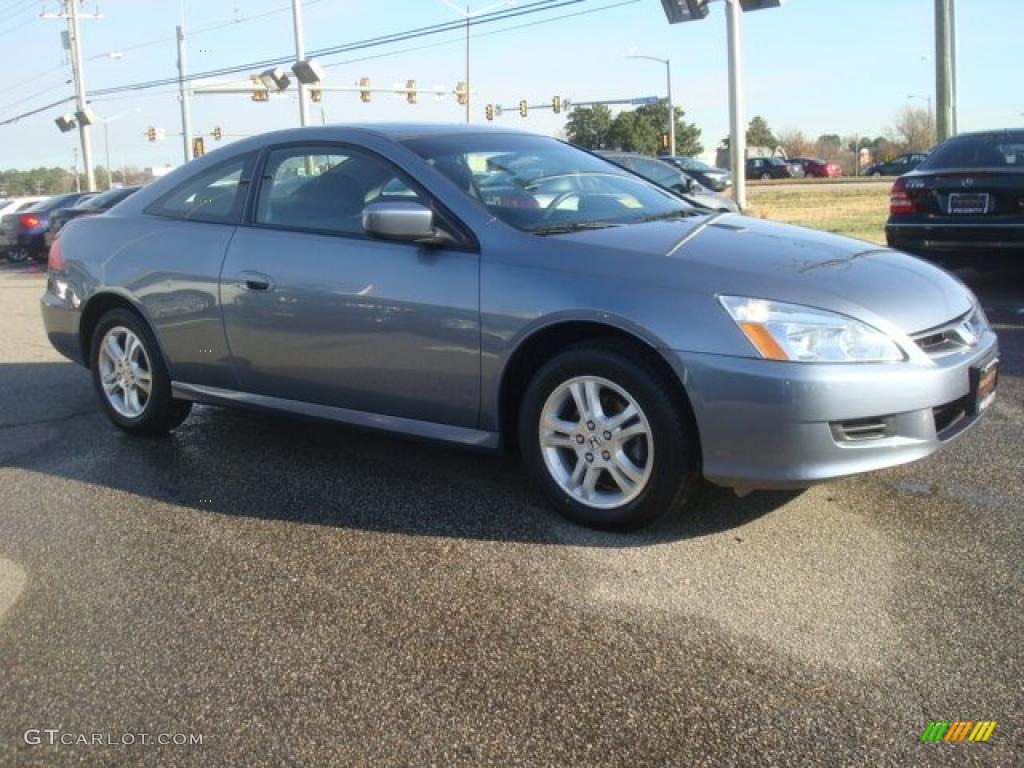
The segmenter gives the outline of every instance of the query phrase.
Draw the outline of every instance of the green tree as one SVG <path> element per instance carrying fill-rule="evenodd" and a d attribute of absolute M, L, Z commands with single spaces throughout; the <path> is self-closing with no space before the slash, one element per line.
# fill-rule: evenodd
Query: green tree
<path fill-rule="evenodd" d="M 612 122 L 610 138 L 613 146 L 624 151 L 635 152 L 653 155 L 659 150 L 660 129 L 648 117 L 636 111 L 625 110 L 619 113 Z"/>
<path fill-rule="evenodd" d="M 565 128 L 565 134 L 568 142 L 587 149 L 600 149 L 608 147 L 611 132 L 612 118 L 610 109 L 605 105 L 598 105 L 591 107 L 574 107 L 568 116 Z"/>
<path fill-rule="evenodd" d="M 574 108 L 567 120 L 564 134 L 571 143 L 590 149 L 612 148 L 652 155 L 662 152 L 661 134 L 668 131 L 668 109 L 665 100 L 654 104 L 641 106 L 634 110 L 624 110 L 613 118 L 609 109 L 603 105 Z M 682 109 L 675 108 L 677 155 L 699 155 L 703 150 L 700 140 L 701 132 L 697 126 L 683 121 L 684 113 Z"/>
<path fill-rule="evenodd" d="M 700 141 L 702 131 L 695 124 L 684 122 L 685 111 L 678 107 L 674 107 L 674 112 L 676 139 L 676 155 L 695 156 L 701 154 L 704 149 Z M 655 151 L 662 154 L 667 153 L 661 151 L 660 134 L 668 131 L 668 108 L 667 101 L 662 100 L 654 104 L 639 106 L 634 113 L 644 120 L 652 124 L 657 132 L 656 140 L 658 143 Z"/>
<path fill-rule="evenodd" d="M 753 147 L 765 147 L 773 149 L 779 145 L 778 140 L 772 132 L 764 118 L 760 116 L 755 116 L 750 122 L 746 134 L 747 145 Z"/>

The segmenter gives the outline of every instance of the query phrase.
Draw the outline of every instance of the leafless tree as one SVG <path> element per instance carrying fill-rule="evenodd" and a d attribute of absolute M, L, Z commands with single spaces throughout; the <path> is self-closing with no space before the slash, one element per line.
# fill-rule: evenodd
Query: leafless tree
<path fill-rule="evenodd" d="M 780 146 L 785 150 L 787 157 L 806 157 L 814 155 L 815 145 L 800 129 L 785 129 L 776 136 Z"/>
<path fill-rule="evenodd" d="M 903 151 L 924 151 L 930 148 L 935 142 L 936 135 L 934 115 L 928 110 L 912 107 L 907 104 L 897 115 L 895 125 L 889 132 L 891 140 L 900 146 Z"/>

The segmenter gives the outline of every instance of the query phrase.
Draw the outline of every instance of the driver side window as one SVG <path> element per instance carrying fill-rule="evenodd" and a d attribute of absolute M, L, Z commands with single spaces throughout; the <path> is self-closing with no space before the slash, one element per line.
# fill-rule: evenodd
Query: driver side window
<path fill-rule="evenodd" d="M 276 149 L 269 154 L 261 179 L 255 219 L 258 224 L 363 237 L 362 210 L 370 202 L 404 201 L 419 202 L 429 206 L 403 173 L 386 161 L 365 151 L 354 148 L 305 146 Z"/>

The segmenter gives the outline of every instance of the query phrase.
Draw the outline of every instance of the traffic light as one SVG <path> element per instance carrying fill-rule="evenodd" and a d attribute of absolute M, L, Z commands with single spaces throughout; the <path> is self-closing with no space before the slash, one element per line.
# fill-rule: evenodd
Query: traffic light
<path fill-rule="evenodd" d="M 146 131 L 145 134 L 149 142 L 157 142 L 157 130 L 154 126 L 149 126 Z"/>
<path fill-rule="evenodd" d="M 311 101 L 315 103 L 318 103 L 322 101 L 322 89 L 310 89 L 309 93 Z"/>
<path fill-rule="evenodd" d="M 485 116 L 488 121 L 493 121 L 495 115 L 494 108 L 493 104 L 487 104 L 485 110 Z"/>
<path fill-rule="evenodd" d="M 456 86 L 455 91 L 458 105 L 465 105 L 468 99 L 467 86 L 465 82 L 459 81 Z"/>
<path fill-rule="evenodd" d="M 257 89 L 252 92 L 251 97 L 252 101 L 257 102 L 265 102 L 269 101 L 269 94 L 268 90 L 264 89 Z"/>
<path fill-rule="evenodd" d="M 362 90 L 360 92 L 360 98 L 363 103 L 367 103 L 371 101 L 370 80 L 368 77 L 362 77 L 359 82 L 359 86 Z"/>
<path fill-rule="evenodd" d="M 522 117 L 527 117 L 528 113 L 528 104 L 526 100 L 521 100 L 519 103 L 519 112 Z"/>
<path fill-rule="evenodd" d="M 194 158 L 202 157 L 205 153 L 205 143 L 203 137 L 200 136 L 193 139 L 192 150 L 192 154 Z"/>
<path fill-rule="evenodd" d="M 223 138 L 223 134 L 222 130 L 220 126 L 215 126 L 211 132 L 211 135 L 214 140 L 219 141 Z"/>
<path fill-rule="evenodd" d="M 406 87 L 406 97 L 409 104 L 417 104 L 416 80 L 407 80 Z"/>
<path fill-rule="evenodd" d="M 554 96 L 552 100 L 552 109 L 555 114 L 561 113 L 562 108 L 562 98 L 559 96 Z"/>
<path fill-rule="evenodd" d="M 670 134 L 667 132 L 660 132 L 660 145 L 661 149 L 666 150 L 670 150 Z"/>

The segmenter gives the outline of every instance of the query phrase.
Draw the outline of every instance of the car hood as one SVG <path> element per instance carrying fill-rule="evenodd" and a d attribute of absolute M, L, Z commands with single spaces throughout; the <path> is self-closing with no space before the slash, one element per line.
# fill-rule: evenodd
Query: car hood
<path fill-rule="evenodd" d="M 580 243 L 651 257 L 647 264 L 631 271 L 636 277 L 688 291 L 714 295 L 733 294 L 803 304 L 854 316 L 883 330 L 913 333 L 939 326 L 971 310 L 975 300 L 969 290 L 946 271 L 909 255 L 879 245 L 808 229 L 732 214 L 720 215 L 580 232 L 565 237 Z"/>

